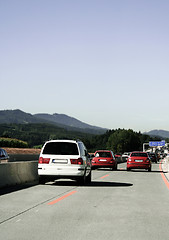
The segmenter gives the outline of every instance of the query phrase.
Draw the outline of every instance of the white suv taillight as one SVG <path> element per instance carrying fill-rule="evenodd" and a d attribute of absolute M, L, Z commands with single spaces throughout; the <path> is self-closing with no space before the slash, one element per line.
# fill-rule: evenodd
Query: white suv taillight
<path fill-rule="evenodd" d="M 50 160 L 50 158 L 46 158 L 40 157 L 39 160 L 39 162 L 37 163 L 42 164 L 49 164 Z"/>
<path fill-rule="evenodd" d="M 83 165 L 83 159 L 81 158 L 77 158 L 79 159 L 70 159 L 71 164 L 74 164 Z"/>

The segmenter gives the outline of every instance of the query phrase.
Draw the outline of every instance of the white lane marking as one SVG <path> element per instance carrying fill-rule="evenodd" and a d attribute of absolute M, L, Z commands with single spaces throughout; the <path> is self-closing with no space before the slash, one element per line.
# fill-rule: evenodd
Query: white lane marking
<path fill-rule="evenodd" d="M 15 222 L 20 222 L 21 220 L 22 219 L 19 219 Z"/>

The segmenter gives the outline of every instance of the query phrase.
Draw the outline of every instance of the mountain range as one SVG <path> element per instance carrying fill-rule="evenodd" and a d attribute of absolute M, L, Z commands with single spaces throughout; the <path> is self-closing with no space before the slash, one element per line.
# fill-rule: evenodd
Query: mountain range
<path fill-rule="evenodd" d="M 152 130 L 148 132 L 143 133 L 145 134 L 153 137 L 158 137 L 162 138 L 166 139 L 164 138 L 169 138 L 169 131 L 164 130 L 160 130 L 154 129 L 156 130 Z"/>
<path fill-rule="evenodd" d="M 64 114 L 60 114 L 56 113 L 52 114 L 43 113 L 39 114 L 32 114 L 24 112 L 18 109 L 14 110 L 0 110 L 0 124 L 9 124 L 13 123 L 18 124 L 40 123 L 46 123 L 55 125 L 61 128 L 63 128 L 72 131 L 77 131 L 96 134 L 101 134 L 105 133 L 108 129 L 90 125 L 83 122 L 77 119 Z"/>
<path fill-rule="evenodd" d="M 17 110 L 0 110 L 0 124 L 9 124 L 13 123 L 18 124 L 41 123 L 51 124 L 61 128 L 68 129 L 66 130 L 81 132 L 95 134 L 104 134 L 108 129 L 90 125 L 79 120 L 75 118 L 69 116 L 65 114 L 60 114 L 56 113 L 52 114 L 42 113 L 36 114 L 32 114 L 24 112 L 19 109 L 15 109 Z M 152 130 L 148 132 L 146 132 L 142 133 L 153 137 L 155 136 L 163 139 L 168 138 L 169 138 L 169 131 L 163 130 L 159 130 L 155 129 L 157 130 Z"/>

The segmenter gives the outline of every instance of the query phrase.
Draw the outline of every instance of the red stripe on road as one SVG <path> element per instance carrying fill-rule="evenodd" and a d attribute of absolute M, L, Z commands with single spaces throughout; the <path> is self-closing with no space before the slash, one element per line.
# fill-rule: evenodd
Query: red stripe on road
<path fill-rule="evenodd" d="M 109 176 L 108 173 L 107 175 L 100 177 L 102 179 Z"/>
<path fill-rule="evenodd" d="M 159 166 L 161 174 L 161 175 L 168 189 L 169 189 L 169 183 L 165 175 L 162 171 L 161 165 L 162 163 L 161 161 Z"/>
<path fill-rule="evenodd" d="M 48 205 L 52 205 L 64 199 L 77 192 L 78 191 L 73 191 L 69 193 L 53 201 L 48 203 Z"/>

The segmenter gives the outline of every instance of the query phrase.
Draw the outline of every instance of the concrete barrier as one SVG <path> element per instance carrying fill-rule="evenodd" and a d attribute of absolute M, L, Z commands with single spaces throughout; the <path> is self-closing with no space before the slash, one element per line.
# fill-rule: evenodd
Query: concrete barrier
<path fill-rule="evenodd" d="M 10 154 L 9 157 L 8 162 L 12 162 L 25 161 L 38 161 L 39 157 L 38 153 L 37 155 L 33 154 Z"/>
<path fill-rule="evenodd" d="M 7 186 L 13 186 L 11 185 L 21 184 L 29 182 L 33 182 L 38 180 L 38 162 L 36 161 L 31 161 L 27 162 L 15 162 L 1 163 L 0 166 L 0 188 Z"/>

